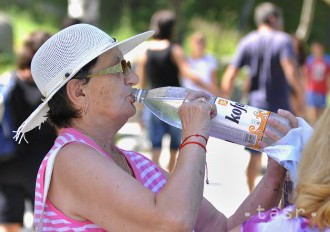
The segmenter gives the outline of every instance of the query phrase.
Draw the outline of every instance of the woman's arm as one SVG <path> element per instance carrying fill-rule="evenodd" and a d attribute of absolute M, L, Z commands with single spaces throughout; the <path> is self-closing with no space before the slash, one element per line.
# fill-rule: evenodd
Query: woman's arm
<path fill-rule="evenodd" d="M 238 226 L 228 231 L 231 232 L 241 232 L 242 226 L 240 226 L 242 225 Z"/>
<path fill-rule="evenodd" d="M 211 86 L 212 90 L 211 93 L 215 96 L 220 96 L 221 94 L 218 82 L 218 69 L 216 68 L 211 71 Z"/>
<path fill-rule="evenodd" d="M 281 191 L 283 183 L 285 178 L 286 170 L 276 162 L 269 158 L 268 163 L 267 170 L 265 175 L 253 191 L 244 201 L 237 210 L 228 220 L 227 229 L 229 230 L 238 226 L 248 219 L 252 215 L 256 214 L 274 207 L 278 206 L 281 196 Z"/>
<path fill-rule="evenodd" d="M 93 149 L 83 144 L 69 144 L 63 148 L 56 159 L 50 188 L 49 199 L 58 209 L 70 217 L 79 221 L 90 220 L 108 231 L 192 231 L 195 224 L 202 200 L 205 163 L 205 149 L 195 144 L 187 144 L 180 152 L 175 170 L 159 193 L 155 194 L 125 172 L 111 160 L 105 158 Z M 193 134 L 201 134 L 208 138 L 210 115 L 209 105 L 200 101 L 199 97 L 207 97 L 202 92 L 190 98 L 191 102 L 183 104 L 179 111 L 183 127 L 183 137 Z M 189 140 L 206 145 L 203 137 L 193 137 Z"/>
<path fill-rule="evenodd" d="M 249 216 L 253 215 L 277 206 L 281 197 L 281 190 L 285 177 L 286 171 L 283 167 L 269 157 L 266 173 L 254 190 L 244 201 L 233 215 L 228 220 L 223 214 L 219 212 L 209 203 L 204 198 L 196 226 L 196 231 L 203 231 L 207 232 L 220 231 L 239 231 L 241 224 L 249 218 Z M 298 126 L 298 122 L 294 115 L 287 111 L 282 110 L 278 112 L 281 116 L 286 118 L 290 121 L 291 127 L 295 128 Z M 275 128 L 284 135 L 288 133 L 290 127 L 281 124 L 276 120 L 270 120 L 269 122 L 273 128 Z M 277 140 L 280 138 L 269 131 L 266 131 L 267 136 Z"/>
<path fill-rule="evenodd" d="M 234 80 L 239 70 L 239 69 L 233 66 L 234 65 L 228 65 L 223 75 L 221 83 L 221 89 L 222 97 L 225 98 L 230 99 L 231 93 L 233 86 Z"/>
<path fill-rule="evenodd" d="M 267 210 L 274 207 L 278 205 L 281 194 L 281 187 L 284 180 L 285 174 L 285 170 L 278 164 L 274 161 L 270 159 L 267 168 L 267 172 L 263 178 L 259 183 L 254 190 L 245 200 L 231 217 L 227 219 L 225 215 L 220 212 L 210 203 L 205 199 L 203 199 L 195 228 L 195 232 L 214 232 L 239 231 L 240 225 L 249 218 L 249 216 L 256 214 L 261 211 Z"/>

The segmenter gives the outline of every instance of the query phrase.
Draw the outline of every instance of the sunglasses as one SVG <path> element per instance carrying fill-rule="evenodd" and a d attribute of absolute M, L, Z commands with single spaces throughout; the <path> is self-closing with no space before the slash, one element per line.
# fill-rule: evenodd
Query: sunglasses
<path fill-rule="evenodd" d="M 99 71 L 95 73 L 91 74 L 87 76 L 89 78 L 97 76 L 100 76 L 110 74 L 122 73 L 126 76 L 128 76 L 130 74 L 131 70 L 131 66 L 130 61 L 127 61 L 123 59 L 121 62 L 115 65 L 105 69 Z"/>

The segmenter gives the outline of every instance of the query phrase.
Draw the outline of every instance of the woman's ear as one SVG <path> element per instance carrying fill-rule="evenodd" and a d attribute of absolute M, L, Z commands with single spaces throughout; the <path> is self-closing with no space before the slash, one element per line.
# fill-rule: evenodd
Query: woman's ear
<path fill-rule="evenodd" d="M 83 81 L 76 79 L 71 79 L 67 84 L 66 90 L 67 92 L 68 97 L 73 104 L 78 108 L 82 109 L 85 107 L 86 101 L 85 89 L 86 85 L 83 84 Z"/>

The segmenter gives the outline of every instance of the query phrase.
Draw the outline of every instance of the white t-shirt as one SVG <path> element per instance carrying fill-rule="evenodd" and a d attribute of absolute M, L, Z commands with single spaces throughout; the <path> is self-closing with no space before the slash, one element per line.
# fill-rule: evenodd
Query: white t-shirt
<path fill-rule="evenodd" d="M 205 55 L 201 58 L 195 59 L 190 57 L 186 59 L 188 60 L 187 61 L 190 66 L 195 72 L 196 75 L 201 79 L 203 83 L 208 84 L 212 83 L 212 72 L 218 68 L 218 64 L 216 59 L 213 56 L 209 55 Z M 194 82 L 187 78 L 183 78 L 182 82 L 182 86 L 188 88 L 195 90 L 209 92 L 204 89 L 194 83 Z"/>

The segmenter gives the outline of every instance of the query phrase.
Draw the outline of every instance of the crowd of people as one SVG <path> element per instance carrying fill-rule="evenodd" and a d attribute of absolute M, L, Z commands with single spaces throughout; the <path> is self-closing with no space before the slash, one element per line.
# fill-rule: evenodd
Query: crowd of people
<path fill-rule="evenodd" d="M 220 82 L 218 61 L 207 52 L 207 35 L 195 31 L 190 37 L 191 54 L 187 55 L 182 47 L 174 41 L 175 14 L 168 10 L 157 11 L 151 18 L 150 30 L 122 41 L 118 41 L 98 28 L 80 21 L 65 22 L 63 29 L 53 35 L 40 31 L 33 32 L 24 40 L 22 48 L 18 53 L 16 69 L 0 77 L 0 90 L 10 91 L 8 98 L 0 102 L 1 106 L 9 107 L 16 133 L 17 144 L 15 157 L 8 161 L 0 163 L 0 231 L 9 232 L 19 231 L 23 223 L 24 205 L 26 199 L 34 203 L 34 223 L 36 231 L 278 231 L 330 231 L 330 187 L 329 136 L 330 118 L 326 98 L 330 84 L 330 57 L 326 54 L 324 44 L 314 41 L 311 46 L 311 55 L 306 58 L 301 53 L 294 37 L 284 32 L 282 10 L 274 4 L 266 2 L 258 5 L 255 10 L 256 29 L 241 39 L 232 62 L 228 65 Z M 255 180 L 261 171 L 261 153 L 248 149 L 251 155 L 247 171 L 247 181 L 250 193 L 233 215 L 228 218 L 203 197 L 203 190 L 205 174 L 206 150 L 212 118 L 216 116 L 216 107 L 207 101 L 213 95 L 230 99 L 235 77 L 241 68 L 248 66 L 248 105 L 278 113 L 290 121 L 290 126 L 275 120 L 268 121 L 272 126 L 284 135 L 293 129 L 302 127 L 295 115 L 304 117 L 316 129 L 309 142 L 301 145 L 302 152 L 298 172 L 298 181 L 294 188 L 289 205 L 279 210 L 283 186 L 287 176 L 285 168 L 270 158 L 261 181 L 255 187 Z M 135 100 L 131 94 L 132 87 L 138 85 L 143 88 L 154 88 L 168 86 L 181 86 L 191 89 L 179 110 L 182 130 L 172 127 L 145 110 L 143 116 L 152 146 L 151 160 L 136 151 L 128 151 L 116 146 L 116 137 L 118 132 L 136 112 Z M 164 134 L 171 135 L 169 166 L 162 168 L 159 162 Z M 136 61 L 135 69 L 123 56 L 144 41 L 146 48 Z M 280 139 L 277 135 L 265 130 L 266 135 L 275 140 Z M 252 216 L 247 220 L 245 212 L 250 212 Z M 261 214 L 257 209 L 261 207 L 266 210 Z M 38 126 L 42 130 L 32 130 Z"/>

